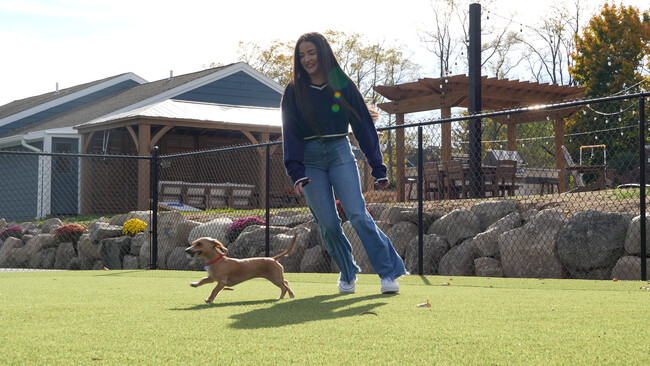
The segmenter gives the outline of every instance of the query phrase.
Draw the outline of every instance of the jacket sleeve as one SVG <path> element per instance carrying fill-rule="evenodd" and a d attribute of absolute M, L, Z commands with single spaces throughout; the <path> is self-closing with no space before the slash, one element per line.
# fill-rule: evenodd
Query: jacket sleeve
<path fill-rule="evenodd" d="M 295 107 L 293 86 L 289 85 L 286 88 L 282 98 L 281 107 L 283 142 L 284 163 L 287 173 L 291 178 L 295 187 L 297 183 L 307 179 L 305 175 L 305 169 L 303 161 L 304 155 L 304 141 L 300 132 L 299 123 L 297 116 L 297 111 Z"/>
<path fill-rule="evenodd" d="M 361 120 L 356 122 L 355 118 L 350 118 L 350 123 L 355 137 L 366 159 L 372 170 L 371 175 L 378 180 L 385 180 L 387 175 L 387 169 L 384 163 L 377 131 L 367 106 L 357 89 L 353 85 L 349 85 L 342 90 L 348 103 L 359 115 Z"/>

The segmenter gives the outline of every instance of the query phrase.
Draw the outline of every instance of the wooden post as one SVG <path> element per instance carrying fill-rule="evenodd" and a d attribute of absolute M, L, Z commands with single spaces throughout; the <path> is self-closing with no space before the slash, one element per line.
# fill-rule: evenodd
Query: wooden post
<path fill-rule="evenodd" d="M 396 185 L 397 202 L 405 202 L 405 134 L 404 129 L 396 129 Z M 396 125 L 399 126 L 404 124 L 404 113 L 397 113 L 396 116 Z"/>
<path fill-rule="evenodd" d="M 150 180 L 150 161 L 142 159 L 138 161 L 138 210 L 149 210 Z M 150 156 L 151 150 L 150 144 L 151 138 L 151 132 L 150 125 L 141 122 L 138 126 L 138 156 Z"/>
<path fill-rule="evenodd" d="M 565 179 L 566 173 L 564 156 L 563 152 L 561 148 L 565 143 L 565 120 L 562 118 L 558 118 L 554 120 L 555 149 L 555 161 L 556 169 L 559 169 L 558 176 L 558 191 L 561 193 L 566 191 L 565 183 Z"/>
<path fill-rule="evenodd" d="M 516 133 L 517 127 L 516 123 L 510 121 L 507 125 L 507 150 L 510 151 L 515 151 L 517 150 L 516 139 Z"/>
<path fill-rule="evenodd" d="M 441 141 L 442 159 L 443 163 L 451 160 L 451 122 L 446 122 L 441 124 Z M 451 118 L 451 107 L 442 107 L 441 110 L 441 119 Z"/>

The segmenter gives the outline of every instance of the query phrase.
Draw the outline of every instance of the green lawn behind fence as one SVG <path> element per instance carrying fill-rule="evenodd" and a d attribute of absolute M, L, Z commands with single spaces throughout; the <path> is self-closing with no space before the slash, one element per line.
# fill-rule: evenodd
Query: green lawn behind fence
<path fill-rule="evenodd" d="M 374 275 L 361 275 L 354 295 L 339 295 L 336 286 L 337 274 L 286 274 L 296 298 L 276 301 L 281 291 L 265 279 L 251 280 L 221 293 L 213 304 L 203 303 L 213 286 L 192 288 L 187 284 L 203 277 L 202 272 L 140 271 L 23 272 L 0 274 L 0 364 L 72 364 L 91 365 L 114 364 L 251 364 L 371 364 L 386 365 L 549 364 L 582 365 L 605 364 L 648 365 L 650 359 L 650 283 L 641 282 L 413 276 L 400 278 L 401 292 L 396 295 L 379 295 L 379 279 Z M 418 307 L 429 299 L 432 307 Z"/>

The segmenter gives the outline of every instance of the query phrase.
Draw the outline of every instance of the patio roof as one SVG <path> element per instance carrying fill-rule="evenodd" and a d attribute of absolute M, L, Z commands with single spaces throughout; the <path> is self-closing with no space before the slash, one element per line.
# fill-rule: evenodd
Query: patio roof
<path fill-rule="evenodd" d="M 387 86 L 375 86 L 374 90 L 389 100 L 390 102 L 378 104 L 379 108 L 391 114 L 420 112 L 453 107 L 462 107 L 467 108 L 469 104 L 469 77 L 465 75 L 456 75 L 440 78 L 424 78 L 414 82 Z M 552 84 L 483 77 L 481 81 L 482 110 L 495 110 L 514 109 L 531 106 L 549 104 L 580 99 L 584 94 L 585 88 Z"/>

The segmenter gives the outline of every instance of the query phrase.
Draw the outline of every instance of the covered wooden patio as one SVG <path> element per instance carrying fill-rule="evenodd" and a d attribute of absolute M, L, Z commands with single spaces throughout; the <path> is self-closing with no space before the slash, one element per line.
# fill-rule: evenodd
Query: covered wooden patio
<path fill-rule="evenodd" d="M 405 114 L 418 112 L 440 110 L 442 119 L 450 118 L 452 107 L 469 108 L 469 77 L 465 75 L 456 75 L 440 78 L 424 78 L 417 81 L 397 85 L 375 86 L 374 90 L 391 101 L 377 105 L 382 110 L 396 116 L 396 125 L 404 125 Z M 498 111 L 544 105 L 581 99 L 584 94 L 584 88 L 495 78 L 483 76 L 481 81 L 482 111 Z M 554 121 L 555 149 L 555 166 L 559 171 L 558 175 L 560 192 L 564 192 L 566 170 L 562 147 L 564 143 L 565 120 L 580 108 L 573 108 L 548 111 L 528 111 L 516 114 L 517 118 L 498 117 L 492 119 L 507 126 L 507 150 L 516 151 L 516 132 L 518 124 L 547 119 Z M 396 165 L 397 201 L 405 201 L 405 148 L 404 129 L 396 129 L 396 162 L 403 162 Z M 451 122 L 443 122 L 441 126 L 442 135 L 441 142 L 442 162 L 450 161 L 452 157 Z"/>

